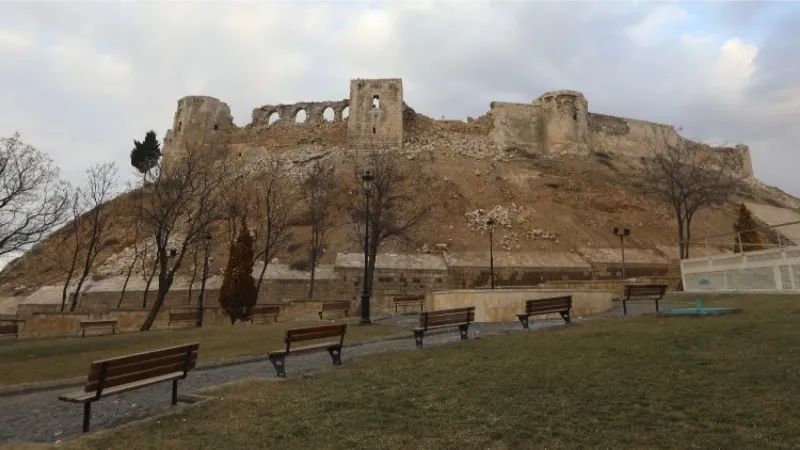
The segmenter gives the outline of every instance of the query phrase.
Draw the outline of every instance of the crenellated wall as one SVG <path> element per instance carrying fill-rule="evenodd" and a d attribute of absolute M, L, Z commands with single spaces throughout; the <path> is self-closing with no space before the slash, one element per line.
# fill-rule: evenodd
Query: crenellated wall
<path fill-rule="evenodd" d="M 359 149 L 397 148 L 419 142 L 419 133 L 462 135 L 464 140 L 481 138 L 480 133 L 500 149 L 514 149 L 531 155 L 547 153 L 588 155 L 594 152 L 610 153 L 631 157 L 651 156 L 655 149 L 690 141 L 680 136 L 674 126 L 589 112 L 587 99 L 578 91 L 562 90 L 545 93 L 529 103 L 491 102 L 489 113 L 481 118 L 486 127 L 470 126 L 470 121 L 434 120 L 418 115 L 404 103 L 402 79 L 356 79 L 350 81 L 350 98 L 337 101 L 303 102 L 291 104 L 264 105 L 253 110 L 251 123 L 239 129 L 233 122 L 228 105 L 213 97 L 191 96 L 180 99 L 172 127 L 164 137 L 164 157 L 167 164 L 191 146 L 203 146 L 229 156 L 248 156 L 291 149 L 308 144 Z M 744 178 L 754 176 L 748 146 L 714 147 L 691 141 L 714 158 L 730 156 L 736 164 L 738 174 Z M 306 118 L 297 118 L 302 111 Z"/>

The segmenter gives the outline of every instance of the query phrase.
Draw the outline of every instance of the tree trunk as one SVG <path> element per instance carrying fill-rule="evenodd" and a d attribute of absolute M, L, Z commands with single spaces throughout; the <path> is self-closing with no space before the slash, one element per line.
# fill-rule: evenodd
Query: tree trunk
<path fill-rule="evenodd" d="M 137 256 L 135 255 L 132 263 L 131 263 L 127 272 L 125 280 L 121 290 L 121 294 L 116 307 L 119 308 L 121 307 L 129 280 L 132 274 L 134 268 L 137 261 Z"/>
<path fill-rule="evenodd" d="M 153 266 L 152 270 L 146 281 L 145 290 L 143 294 L 143 300 L 142 307 L 143 309 L 147 307 L 147 300 L 150 286 L 153 278 L 158 267 L 158 262 L 156 261 Z"/>
<path fill-rule="evenodd" d="M 76 287 L 75 295 L 72 300 L 70 310 L 70 312 L 74 312 L 76 308 L 79 294 L 80 294 L 83 285 L 91 270 L 93 261 L 94 261 L 96 255 L 95 251 L 97 243 L 93 243 L 89 248 L 87 252 L 83 270 Z"/>
<path fill-rule="evenodd" d="M 267 259 L 268 255 L 265 253 L 264 263 L 261 270 L 256 286 L 256 292 L 260 293 L 260 289 L 265 272 L 266 272 L 268 260 Z"/>
<path fill-rule="evenodd" d="M 686 238 L 684 248 L 684 259 L 688 259 L 690 256 L 691 229 L 691 223 L 692 217 L 688 215 L 686 222 L 686 227 L 685 232 Z"/>
<path fill-rule="evenodd" d="M 164 267 L 159 275 L 159 286 L 156 299 L 149 312 L 147 317 L 141 327 L 139 331 L 149 331 L 153 324 L 164 302 L 165 297 L 173 281 L 173 276 L 165 275 L 166 269 Z"/>
<path fill-rule="evenodd" d="M 198 270 L 197 263 L 198 247 L 196 244 L 193 253 L 193 270 L 188 289 L 188 301 L 187 305 L 192 305 L 192 292 L 193 284 L 196 279 Z"/>
<path fill-rule="evenodd" d="M 309 299 L 313 299 L 314 291 L 315 278 L 316 266 L 316 262 L 312 260 L 311 262 L 310 273 L 310 282 Z"/>
<path fill-rule="evenodd" d="M 65 308 L 68 295 L 68 287 L 74 272 L 75 263 L 77 259 L 77 253 L 76 253 L 69 270 L 67 276 L 62 292 L 62 296 L 61 311 L 63 312 Z"/>

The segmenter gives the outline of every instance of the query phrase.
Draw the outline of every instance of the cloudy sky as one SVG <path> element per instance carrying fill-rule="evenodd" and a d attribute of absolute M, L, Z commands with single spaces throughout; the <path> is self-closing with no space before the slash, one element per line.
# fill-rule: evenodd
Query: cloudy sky
<path fill-rule="evenodd" d="M 134 138 L 142 139 L 146 130 L 155 129 L 160 138 L 171 124 L 178 98 L 187 95 L 211 95 L 229 103 L 238 126 L 249 122 L 252 109 L 263 104 L 347 98 L 350 78 L 403 77 L 406 103 L 432 117 L 462 118 L 484 114 L 492 100 L 528 102 L 547 90 L 568 89 L 584 91 L 591 111 L 680 125 L 685 135 L 709 142 L 747 143 L 751 148 L 757 177 L 800 196 L 800 151 L 800 3 L 737 2 L 727 3 L 641 2 L 422 2 L 378 1 L 354 3 L 333 1 L 255 2 L 0 2 L 0 137 L 19 131 L 24 140 L 49 153 L 62 168 L 64 177 L 77 184 L 90 163 L 116 160 L 124 176 L 130 173 L 128 156 Z"/>

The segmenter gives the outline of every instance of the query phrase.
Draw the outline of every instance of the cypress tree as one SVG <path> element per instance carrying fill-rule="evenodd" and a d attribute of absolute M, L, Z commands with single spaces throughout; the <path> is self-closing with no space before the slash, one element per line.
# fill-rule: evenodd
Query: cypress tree
<path fill-rule="evenodd" d="M 140 142 L 134 139 L 134 147 L 130 154 L 131 165 L 137 169 L 142 174 L 146 173 L 155 166 L 162 155 L 159 142 L 154 131 L 152 130 L 146 133 L 144 141 Z"/>
<path fill-rule="evenodd" d="M 740 250 L 740 236 L 741 238 L 741 247 L 744 252 L 759 250 L 763 248 L 761 244 L 763 243 L 761 237 L 757 231 L 751 231 L 759 226 L 752 216 L 751 212 L 743 202 L 739 207 L 739 216 L 733 226 L 734 232 L 738 233 L 735 239 L 735 245 L 734 252 L 738 253 Z"/>
<path fill-rule="evenodd" d="M 226 267 L 219 297 L 219 303 L 234 325 L 237 320 L 244 321 L 250 318 L 252 308 L 256 303 L 258 294 L 253 276 L 253 239 L 246 225 L 247 220 L 243 219 L 240 233 L 235 242 L 230 245 L 229 260 Z"/>

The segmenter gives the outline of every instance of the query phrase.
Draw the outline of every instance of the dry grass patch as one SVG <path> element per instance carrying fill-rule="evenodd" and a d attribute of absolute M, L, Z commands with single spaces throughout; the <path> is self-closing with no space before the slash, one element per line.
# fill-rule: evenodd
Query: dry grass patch
<path fill-rule="evenodd" d="M 255 380 L 209 391 L 214 400 L 185 408 L 181 413 L 150 420 L 69 442 L 67 448 L 114 449 L 151 448 L 170 449 L 275 447 L 288 449 L 413 448 L 461 449 L 570 448 L 729 448 L 800 448 L 800 298 L 784 297 L 706 300 L 713 306 L 737 305 L 745 309 L 740 315 L 702 318 L 664 318 L 648 317 L 600 320 L 571 327 L 560 327 L 539 332 L 506 334 L 444 347 L 391 353 L 349 362 L 337 369 L 283 382 Z"/>
<path fill-rule="evenodd" d="M 3 369 L 0 373 L 0 386 L 85 376 L 91 361 L 191 342 L 200 342 L 199 364 L 240 357 L 265 354 L 281 346 L 287 329 L 327 324 L 332 321 L 308 321 L 304 322 L 281 322 L 273 324 L 239 324 L 232 326 L 217 326 L 182 330 L 129 333 L 112 336 L 98 336 L 52 340 L 21 341 L 16 344 L 11 343 L 0 345 L 0 359 Z M 344 321 L 351 324 L 345 338 L 345 344 L 383 337 L 409 331 L 397 326 L 378 324 L 368 327 L 356 327 L 356 318 Z"/>

